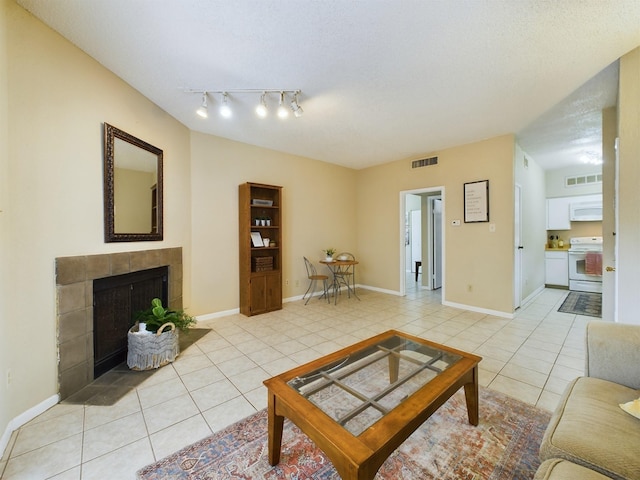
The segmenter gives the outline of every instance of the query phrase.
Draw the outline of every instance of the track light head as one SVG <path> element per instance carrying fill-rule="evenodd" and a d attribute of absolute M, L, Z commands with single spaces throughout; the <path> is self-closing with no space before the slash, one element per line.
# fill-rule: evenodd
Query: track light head
<path fill-rule="evenodd" d="M 298 118 L 302 116 L 304 112 L 302 108 L 298 103 L 298 92 L 295 92 L 292 100 L 290 105 L 295 117 Z"/>
<path fill-rule="evenodd" d="M 230 118 L 232 115 L 232 111 L 227 101 L 228 94 L 224 91 L 222 94 L 223 99 L 222 100 L 222 104 L 220 107 L 220 114 L 225 118 Z"/>
<path fill-rule="evenodd" d="M 260 118 L 264 118 L 267 116 L 268 112 L 265 97 L 267 92 L 263 92 L 260 98 L 260 101 L 256 108 L 256 113 Z"/>
<path fill-rule="evenodd" d="M 208 113 L 207 96 L 207 92 L 203 92 L 203 95 L 202 104 L 198 109 L 196 112 L 200 117 L 204 118 L 208 118 Z"/>
<path fill-rule="evenodd" d="M 289 113 L 285 106 L 284 105 L 284 92 L 280 92 L 280 99 L 277 114 L 279 118 L 284 119 L 288 117 Z"/>

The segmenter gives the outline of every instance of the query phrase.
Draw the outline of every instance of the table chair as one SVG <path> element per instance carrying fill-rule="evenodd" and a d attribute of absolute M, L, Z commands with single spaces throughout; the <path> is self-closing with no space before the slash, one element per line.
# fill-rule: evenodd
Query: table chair
<path fill-rule="evenodd" d="M 305 305 L 309 302 L 315 291 L 317 281 L 322 279 L 323 285 L 323 294 L 319 298 L 325 297 L 328 303 L 330 303 L 328 292 L 328 286 L 327 282 L 329 277 L 326 275 L 318 274 L 316 270 L 314 265 L 306 258 L 308 257 L 303 257 L 305 262 L 308 278 L 310 282 L 307 290 L 303 296 L 303 299 L 311 292 L 308 299 L 306 300 Z"/>
<path fill-rule="evenodd" d="M 349 265 L 347 266 L 340 266 L 335 270 L 334 274 L 336 277 L 336 283 L 338 288 L 340 284 L 344 284 L 347 288 L 347 292 L 349 297 L 351 292 L 355 292 L 355 265 Z M 334 257 L 338 260 L 342 260 L 346 258 L 349 261 L 355 261 L 355 256 L 348 252 L 343 252 Z"/>

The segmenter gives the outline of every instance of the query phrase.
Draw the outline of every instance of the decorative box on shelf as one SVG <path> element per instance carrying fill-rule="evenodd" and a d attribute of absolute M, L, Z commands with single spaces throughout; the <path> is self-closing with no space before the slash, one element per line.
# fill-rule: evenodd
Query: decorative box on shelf
<path fill-rule="evenodd" d="M 252 205 L 257 206 L 266 206 L 270 207 L 273 206 L 273 200 L 259 199 L 254 198 L 253 200 L 252 198 Z"/>
<path fill-rule="evenodd" d="M 274 260 L 273 256 L 261 256 L 259 257 L 253 257 L 253 261 L 254 271 L 257 272 L 265 271 L 269 271 L 273 270 L 273 260 Z"/>

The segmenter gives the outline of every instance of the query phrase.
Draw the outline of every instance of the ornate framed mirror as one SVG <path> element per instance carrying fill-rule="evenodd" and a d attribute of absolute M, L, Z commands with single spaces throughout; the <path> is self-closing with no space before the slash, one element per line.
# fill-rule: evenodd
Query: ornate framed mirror
<path fill-rule="evenodd" d="M 104 123 L 104 202 L 105 242 L 161 241 L 163 237 L 163 151 L 111 125 Z"/>

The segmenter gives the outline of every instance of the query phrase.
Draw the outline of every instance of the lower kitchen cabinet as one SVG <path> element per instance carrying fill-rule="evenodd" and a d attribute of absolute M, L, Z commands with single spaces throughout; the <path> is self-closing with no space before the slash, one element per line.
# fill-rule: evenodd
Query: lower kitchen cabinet
<path fill-rule="evenodd" d="M 569 283 L 568 272 L 568 251 L 545 251 L 545 285 L 564 286 L 568 287 Z"/>

